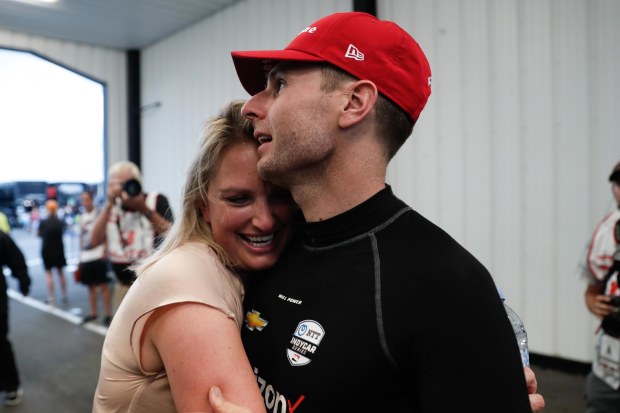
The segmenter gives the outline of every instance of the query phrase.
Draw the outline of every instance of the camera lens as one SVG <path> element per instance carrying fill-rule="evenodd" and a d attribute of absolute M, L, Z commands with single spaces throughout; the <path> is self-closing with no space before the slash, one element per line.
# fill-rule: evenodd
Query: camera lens
<path fill-rule="evenodd" d="M 602 328 L 607 335 L 617 338 L 620 337 L 620 312 L 614 311 L 603 318 L 601 325 Z"/>
<path fill-rule="evenodd" d="M 139 181 L 135 179 L 130 179 L 123 184 L 123 189 L 130 197 L 134 197 L 140 194 L 142 190 L 141 185 Z"/>

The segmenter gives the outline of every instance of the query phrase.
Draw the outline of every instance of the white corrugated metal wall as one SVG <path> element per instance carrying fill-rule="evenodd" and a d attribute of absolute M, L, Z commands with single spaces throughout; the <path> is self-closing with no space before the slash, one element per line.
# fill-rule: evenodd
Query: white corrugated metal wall
<path fill-rule="evenodd" d="M 585 361 L 590 358 L 594 320 L 587 312 L 583 298 L 584 284 L 575 277 L 576 267 L 595 224 L 612 204 L 607 175 L 620 157 L 619 125 L 620 85 L 616 75 L 620 67 L 620 32 L 617 23 L 620 13 L 619 1 L 558 0 L 550 1 L 412 1 L 379 1 L 379 15 L 400 23 L 423 45 L 433 68 L 434 92 L 414 138 L 394 162 L 390 177 L 396 188 L 410 204 L 451 233 L 485 264 L 527 324 L 533 352 Z"/>
<path fill-rule="evenodd" d="M 620 88 L 615 73 L 620 69 L 620 28 L 620 3 L 613 0 L 471 0 L 379 0 L 378 16 L 398 22 L 418 39 L 430 60 L 434 78 L 433 94 L 412 137 L 392 164 L 388 177 L 398 194 L 472 251 L 488 268 L 527 324 L 533 352 L 583 361 L 590 359 L 593 319 L 587 314 L 583 301 L 584 286 L 575 276 L 576 265 L 595 223 L 611 205 L 607 174 L 620 155 L 620 141 L 617 137 Z M 202 122 L 215 114 L 225 100 L 247 97 L 236 79 L 229 53 L 232 49 L 281 48 L 301 29 L 324 14 L 351 9 L 351 1 L 327 2 L 292 0 L 243 1 L 143 51 L 143 103 L 162 102 L 160 107 L 143 114 L 143 162 L 148 184 L 155 184 L 178 202 L 179 188 Z"/>
<path fill-rule="evenodd" d="M 110 163 L 128 158 L 127 139 L 127 102 L 126 95 L 127 91 L 126 56 L 124 51 L 59 40 L 0 29 L 0 47 L 9 48 L 33 52 L 80 72 L 105 83 L 106 87 L 107 133 L 107 155 Z"/>

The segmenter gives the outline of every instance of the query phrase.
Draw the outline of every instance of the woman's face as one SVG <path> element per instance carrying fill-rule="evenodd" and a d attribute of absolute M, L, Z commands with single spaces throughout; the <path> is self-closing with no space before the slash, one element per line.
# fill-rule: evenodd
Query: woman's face
<path fill-rule="evenodd" d="M 244 270 L 261 270 L 273 266 L 283 251 L 291 236 L 291 222 L 296 207 L 288 191 L 261 180 L 257 170 L 258 157 L 255 144 L 249 143 L 236 143 L 225 148 L 221 153 L 215 172 L 210 181 L 208 189 L 208 202 L 202 209 L 203 218 L 210 224 L 214 239 L 229 255 L 238 268 Z"/>

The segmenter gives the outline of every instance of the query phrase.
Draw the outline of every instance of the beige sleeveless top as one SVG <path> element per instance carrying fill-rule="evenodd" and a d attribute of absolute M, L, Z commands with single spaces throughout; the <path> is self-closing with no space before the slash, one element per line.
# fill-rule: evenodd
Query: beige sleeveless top
<path fill-rule="evenodd" d="M 94 398 L 93 413 L 109 413 L 113 412 L 134 413 L 176 412 L 168 379 L 165 371 L 145 371 L 140 364 L 140 338 L 146 321 L 155 309 L 170 304 L 184 302 L 204 303 L 223 312 L 241 327 L 243 287 L 237 276 L 223 266 L 211 249 L 206 245 L 194 242 L 190 242 L 178 248 L 160 260 L 141 275 L 131 287 L 120 306 L 107 333 L 103 346 L 99 379 Z"/>

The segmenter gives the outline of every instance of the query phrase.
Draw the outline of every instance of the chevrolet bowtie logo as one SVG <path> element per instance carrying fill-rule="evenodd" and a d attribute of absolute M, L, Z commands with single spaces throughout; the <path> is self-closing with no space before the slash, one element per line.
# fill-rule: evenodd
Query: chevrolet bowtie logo
<path fill-rule="evenodd" d="M 254 329 L 261 331 L 268 323 L 268 321 L 261 318 L 259 312 L 255 310 L 250 311 L 246 312 L 246 326 L 249 330 L 254 331 Z"/>

